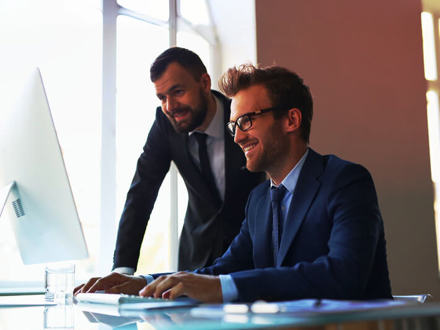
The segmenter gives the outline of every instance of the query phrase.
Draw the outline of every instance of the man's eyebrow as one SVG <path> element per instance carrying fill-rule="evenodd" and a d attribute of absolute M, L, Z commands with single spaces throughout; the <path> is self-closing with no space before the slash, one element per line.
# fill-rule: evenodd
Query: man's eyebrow
<path fill-rule="evenodd" d="M 159 93 L 155 94 L 159 97 L 159 96 L 163 96 L 164 94 L 168 94 L 174 91 L 175 90 L 183 87 L 183 84 L 179 84 L 181 83 L 173 85 L 169 88 L 169 89 L 164 92 L 166 93 Z"/>

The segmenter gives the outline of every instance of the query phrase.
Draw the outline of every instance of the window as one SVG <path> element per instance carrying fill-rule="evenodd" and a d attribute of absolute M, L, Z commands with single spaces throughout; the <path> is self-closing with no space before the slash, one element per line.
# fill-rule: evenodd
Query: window
<path fill-rule="evenodd" d="M 155 109 L 159 103 L 156 98 L 153 84 L 149 81 L 149 67 L 159 53 L 168 47 L 168 29 L 125 16 L 119 16 L 117 20 L 117 76 L 116 141 L 117 205 L 116 214 L 117 220 L 121 214 L 127 192 L 135 171 L 137 159 L 142 151 L 148 133 L 155 118 Z M 162 186 L 148 225 L 148 238 L 142 248 L 142 255 L 149 256 L 139 264 L 139 270 L 158 271 L 170 269 L 169 262 L 169 240 L 168 228 L 170 223 L 169 204 L 170 188 L 169 177 L 167 177 Z"/>
<path fill-rule="evenodd" d="M 19 64 L 30 61 L 41 69 L 70 180 L 89 249 L 90 259 L 77 262 L 77 281 L 98 274 L 110 272 L 118 222 L 138 158 L 154 119 L 155 109 L 159 104 L 155 96 L 154 87 L 149 80 L 149 67 L 157 55 L 173 44 L 190 48 L 199 53 L 209 70 L 215 43 L 206 31 L 212 31 L 207 1 L 183 1 L 182 13 L 204 10 L 202 22 L 186 13 L 185 20 L 178 13 L 179 1 L 127 0 L 64 1 L 60 0 L 6 0 L 0 2 L 0 50 L 3 65 Z M 174 167 L 163 183 L 147 229 L 148 239 L 142 248 L 142 257 L 139 262 L 139 270 L 143 272 L 171 270 L 176 269 L 177 239 L 185 213 L 187 198 L 185 188 Z M 8 222 L 0 219 L 0 257 L 7 266 L 0 269 L 0 283 L 13 280 L 43 282 L 43 265 L 23 266 Z"/>
<path fill-rule="evenodd" d="M 440 54 L 439 50 L 440 44 L 440 14 L 434 10 L 432 12 L 424 11 L 421 15 L 424 63 L 425 78 L 427 82 L 427 91 L 426 95 L 427 101 L 427 108 L 428 130 L 431 168 L 431 177 L 433 182 L 435 195 L 434 208 L 436 227 L 438 256 L 440 256 L 440 193 L 440 114 L 439 103 L 440 83 L 438 77 L 438 65 L 437 60 Z M 440 268 L 440 264 L 437 266 Z"/>
<path fill-rule="evenodd" d="M 93 265 L 97 251 L 94 237 L 98 236 L 96 219 L 100 217 L 97 206 L 99 198 L 99 158 L 100 150 L 99 143 L 101 98 L 101 48 L 102 16 L 96 1 L 83 1 L 73 2 L 54 0 L 37 1 L 29 0 L 0 1 L 0 50 L 2 65 L 13 66 L 38 66 L 41 71 L 70 179 L 78 210 L 86 236 L 91 256 L 89 260 L 81 261 L 78 273 L 93 271 Z M 43 281 L 43 265 L 24 266 L 21 261 L 8 219 L 2 218 L 0 222 L 0 258 L 3 264 L 9 266 L 0 268 L 0 281 Z"/>

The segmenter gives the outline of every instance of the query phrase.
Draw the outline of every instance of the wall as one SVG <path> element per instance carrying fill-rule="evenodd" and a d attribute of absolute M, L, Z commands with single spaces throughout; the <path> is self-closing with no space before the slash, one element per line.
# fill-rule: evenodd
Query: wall
<path fill-rule="evenodd" d="M 321 0 L 306 1 L 298 0 L 256 0 L 257 58 L 262 65 L 276 64 L 287 67 L 299 73 L 310 87 L 315 101 L 315 115 L 312 126 L 311 146 L 321 153 L 334 153 L 346 159 L 361 163 L 370 170 L 375 181 L 385 226 L 391 280 L 394 294 L 403 294 L 431 292 L 436 300 L 440 300 L 440 284 L 437 267 L 436 246 L 433 207 L 433 190 L 430 178 L 425 96 L 426 86 L 424 79 L 420 20 L 421 4 L 416 0 L 375 0 L 367 1 L 337 0 L 333 1 Z"/>

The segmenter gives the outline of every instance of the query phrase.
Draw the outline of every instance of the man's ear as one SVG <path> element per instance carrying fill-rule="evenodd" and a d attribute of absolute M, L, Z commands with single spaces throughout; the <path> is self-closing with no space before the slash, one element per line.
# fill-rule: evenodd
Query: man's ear
<path fill-rule="evenodd" d="M 301 111 L 297 108 L 292 108 L 290 109 L 289 109 L 286 116 L 285 125 L 286 132 L 290 132 L 299 131 L 299 130 L 301 126 L 302 119 L 302 115 Z"/>
<path fill-rule="evenodd" d="M 204 90 L 210 92 L 211 88 L 211 79 L 208 73 L 203 73 L 200 79 L 200 81 Z"/>

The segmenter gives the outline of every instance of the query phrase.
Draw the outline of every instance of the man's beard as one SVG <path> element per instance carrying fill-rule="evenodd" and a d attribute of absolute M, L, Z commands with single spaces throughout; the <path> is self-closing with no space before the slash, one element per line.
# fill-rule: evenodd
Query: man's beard
<path fill-rule="evenodd" d="M 173 110 L 173 113 L 180 112 L 184 112 L 188 111 L 191 115 L 188 122 L 183 121 L 177 122 L 174 118 L 172 114 L 167 116 L 175 130 L 179 133 L 188 133 L 192 131 L 198 127 L 201 126 L 206 117 L 207 113 L 207 104 L 208 104 L 206 96 L 200 90 L 200 103 L 197 107 L 193 108 L 189 106 L 184 106 Z"/>
<path fill-rule="evenodd" d="M 260 138 L 259 143 L 265 146 L 263 152 L 258 155 L 254 155 L 253 159 L 246 159 L 246 168 L 251 172 L 265 172 L 269 174 L 273 171 L 273 166 L 280 162 L 278 161 L 284 158 L 284 156 L 289 150 L 288 146 L 285 142 L 285 138 L 281 135 L 282 128 L 279 120 L 275 120 L 274 124 L 270 130 L 270 132 L 266 133 L 264 140 Z"/>

